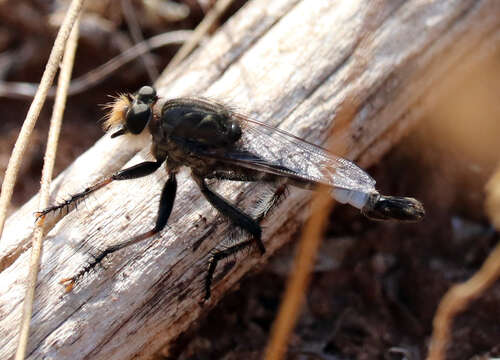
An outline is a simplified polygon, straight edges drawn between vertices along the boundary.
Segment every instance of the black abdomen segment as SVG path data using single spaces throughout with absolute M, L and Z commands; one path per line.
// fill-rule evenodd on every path
M 376 220 L 385 220 L 392 219 L 402 221 L 419 221 L 423 219 L 425 215 L 425 211 L 421 202 L 413 198 L 407 197 L 387 196 L 379 195 L 376 197 L 372 197 L 362 209 L 362 213 L 369 218 Z

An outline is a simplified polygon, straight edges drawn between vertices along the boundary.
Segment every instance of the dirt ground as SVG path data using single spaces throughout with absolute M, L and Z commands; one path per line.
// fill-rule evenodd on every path
M 424 221 L 414 224 L 371 222 L 348 206 L 337 206 L 332 213 L 299 322 L 290 341 L 287 359 L 421 359 L 426 355 L 434 314 L 442 296 L 452 284 L 466 280 L 477 271 L 500 237 L 484 213 L 485 185 L 497 165 L 500 110 L 496 94 L 500 93 L 500 67 L 497 56 L 480 69 L 473 69 L 460 80 L 462 85 L 453 91 L 396 147 L 369 170 L 382 193 L 411 196 L 422 200 L 428 214 Z M 261 359 L 293 262 L 295 241 L 290 243 L 268 265 L 249 275 L 196 328 L 181 336 L 175 348 L 170 348 L 164 359 Z M 0 81 L 38 82 L 56 30 L 48 25 L 47 17 L 57 11 L 59 2 L 29 1 L 5 1 L 0 7 Z M 69 99 L 56 162 L 56 175 L 103 134 L 98 123 L 104 114 L 99 105 L 109 101 L 108 95 L 123 91 L 132 91 L 149 81 L 140 61 L 135 61 L 108 78 L 100 85 Z M 447 359 L 486 359 L 500 356 L 500 280 L 454 320 L 452 343 L 447 354 Z M 108 21 L 101 28 L 106 37 L 96 40 L 83 30 L 75 71 L 76 77 L 103 63 L 123 50 L 117 39 L 128 38 L 126 21 L 119 14 L 118 2 L 101 1 L 101 8 L 94 10 L 97 18 Z M 11 207 L 12 212 L 38 191 L 51 107 L 51 101 L 44 108 L 26 153 Z M 16 137 L 31 100 L 0 97 L 3 120 L 0 124 L 0 175 L 4 173 Z M 146 38 L 168 30 L 193 28 L 201 19 L 210 2 L 182 1 L 191 12 L 186 18 L 175 21 L 142 19 L 141 28 Z M 44 19 L 32 24 L 5 12 L 24 5 Z M 178 47 L 170 46 L 154 53 L 153 58 L 160 72 Z M 242 2 L 238 2 L 225 16 L 230 16 Z M 132 1 L 134 6 L 139 7 L 139 1 Z

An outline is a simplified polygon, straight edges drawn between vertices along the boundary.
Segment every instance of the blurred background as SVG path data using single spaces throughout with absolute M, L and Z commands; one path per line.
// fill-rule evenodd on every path
M 418 359 L 425 356 L 432 327 L 432 319 L 439 301 L 451 284 L 468 279 L 480 266 L 499 238 L 485 212 L 485 185 L 499 164 L 500 142 L 500 48 L 477 66 L 451 74 L 435 106 L 425 114 L 413 130 L 377 164 L 368 170 L 384 194 L 415 196 L 424 203 L 428 216 L 422 223 L 405 225 L 369 221 L 349 206 L 337 206 L 332 213 L 303 312 L 290 344 L 289 359 Z M 264 268 L 245 279 L 237 290 L 227 296 L 198 327 L 180 337 L 177 348 L 169 348 L 158 358 L 207 359 L 259 359 L 269 337 L 269 330 L 277 310 L 292 262 L 295 241 L 290 243 Z M 59 25 L 67 5 L 67 1 L 27 0 L 2 0 L 0 4 L 0 163 L 1 182 L 14 143 L 30 103 L 29 85 L 13 86 L 11 82 L 35 83 L 39 81 Z M 123 0 L 88 0 L 86 12 L 81 21 L 81 31 L 73 77 L 77 78 L 123 52 L 135 43 L 133 32 L 135 22 L 146 39 L 157 34 L 196 27 L 215 1 L 209 0 L 157 1 Z M 180 46 L 169 45 L 151 52 L 147 60 L 136 59 L 68 100 L 56 164 L 55 176 L 103 135 L 99 122 L 105 114 L 102 106 L 117 92 L 133 92 L 163 70 Z M 500 287 L 498 282 L 455 320 L 449 359 L 479 359 L 500 356 Z M 14 211 L 38 191 L 52 102 L 48 101 L 45 106 L 31 139 L 16 186 L 10 211 Z M 246 2 L 234 1 L 221 20 L 220 25 Z

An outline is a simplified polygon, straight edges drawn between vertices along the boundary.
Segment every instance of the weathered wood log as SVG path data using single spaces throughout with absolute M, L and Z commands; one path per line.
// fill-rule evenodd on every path
M 454 71 L 478 62 L 500 43 L 500 2 L 495 0 L 413 1 L 329 1 L 255 0 L 246 5 L 216 33 L 213 38 L 172 73 L 162 77 L 157 84 L 160 96 L 175 97 L 187 94 L 221 99 L 262 120 L 319 144 L 332 137 L 333 148 L 364 165 L 377 161 L 387 149 L 401 138 L 439 96 L 441 82 Z M 200 307 L 207 260 L 211 250 L 226 239 L 231 225 L 222 220 L 203 198 L 185 172 L 178 177 L 179 189 L 169 225 L 160 235 L 112 255 L 105 269 L 100 268 L 82 279 L 70 294 L 57 281 L 74 274 L 100 249 L 148 230 L 153 226 L 160 192 L 166 177 L 162 170 L 146 178 L 114 183 L 97 193 L 76 211 L 72 211 L 50 229 L 45 244 L 29 343 L 30 358 L 114 359 L 147 358 L 162 347 L 171 343 L 205 313 L 249 270 L 265 262 L 274 251 L 288 241 L 307 215 L 303 209 L 309 197 L 309 192 L 296 190 L 264 222 L 265 257 L 254 253 L 241 253 L 234 267 L 221 278 L 221 265 L 209 302 Z M 5 359 L 12 358 L 15 351 L 27 270 L 36 199 L 32 199 L 8 220 L 0 246 L 1 282 L 0 314 L 0 356 Z M 54 181 L 53 200 L 59 199 L 77 191 L 124 166 L 140 162 L 149 152 L 147 135 L 130 144 L 126 138 L 111 139 L 106 135 Z M 232 198 L 245 210 L 261 191 L 259 184 L 223 184 L 217 188 L 222 195 Z

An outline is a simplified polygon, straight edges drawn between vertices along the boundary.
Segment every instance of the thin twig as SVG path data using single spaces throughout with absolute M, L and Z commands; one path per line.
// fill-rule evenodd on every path
M 297 320 L 309 283 L 310 276 L 322 238 L 322 234 L 328 220 L 328 216 L 334 204 L 329 187 L 319 186 L 312 200 L 311 215 L 306 225 L 297 248 L 292 273 L 287 283 L 287 287 L 276 319 L 271 330 L 271 338 L 265 351 L 265 360 L 283 359 L 287 344 Z M 341 122 L 351 121 L 359 107 L 356 96 L 346 96 L 346 100 L 339 109 L 337 119 Z M 347 149 L 337 147 L 336 153 L 344 154 Z M 359 65 L 355 73 L 362 71 Z M 332 151 L 333 143 L 329 147 Z
M 145 41 L 141 31 L 139 23 L 130 0 L 122 0 L 121 3 L 123 13 L 129 29 L 130 33 L 135 44 Z M 151 55 L 150 50 L 152 49 L 147 49 L 149 50 L 141 55 L 141 59 L 147 72 L 152 84 L 159 77 L 159 72 Z
M 463 284 L 456 285 L 449 289 L 441 301 L 433 321 L 433 332 L 429 354 L 427 359 L 432 360 L 439 360 L 444 359 L 448 343 L 450 339 L 451 327 L 454 318 L 459 312 L 463 311 L 470 302 L 477 298 L 499 278 L 500 274 L 500 245 L 498 245 L 488 257 L 478 272 L 471 278 Z
M 190 38 L 193 31 L 187 30 L 179 30 L 157 35 L 128 49 L 122 53 L 108 61 L 104 64 L 73 80 L 70 85 L 68 95 L 71 96 L 81 93 L 102 82 L 108 76 L 124 65 L 135 59 L 141 55 L 151 50 L 169 45 L 183 43 Z M 0 97 L 23 98 L 32 98 L 36 92 L 37 85 L 23 82 L 0 82 Z M 51 88 L 47 96 L 51 98 L 55 96 L 55 89 Z
M 7 168 L 1 190 L 0 199 L 0 239 L 4 227 L 7 211 L 12 195 L 15 183 L 22 159 L 32 131 L 35 125 L 46 98 L 49 90 L 59 66 L 60 61 L 64 51 L 66 42 L 77 17 L 81 10 L 84 0 L 73 0 L 71 3 L 67 13 L 55 40 L 54 45 L 49 56 L 46 68 L 41 79 L 39 88 L 31 105 L 11 155 Z
M 477 273 L 464 283 L 456 285 L 449 289 L 443 298 L 440 303 L 433 321 L 433 332 L 430 349 L 427 359 L 432 360 L 440 360 L 445 358 L 447 347 L 450 340 L 451 330 L 453 320 L 457 314 L 464 310 L 470 302 L 477 298 L 500 277 L 500 243 L 490 254 Z M 500 170 L 498 170 L 487 185 L 487 204 L 488 212 L 493 224 L 500 230 Z
M 297 248 L 293 267 L 293 271 L 288 280 L 286 290 L 276 319 L 271 330 L 271 338 L 267 346 L 265 353 L 265 359 L 269 360 L 282 359 L 286 351 L 286 347 L 289 339 L 297 320 L 309 283 L 310 275 L 312 271 L 317 252 L 321 243 L 323 231 L 328 220 L 328 216 L 335 203 L 330 192 L 332 190 L 324 186 L 319 186 L 313 198 L 311 215 L 306 225 Z M 337 119 L 341 122 L 347 122 L 353 118 L 359 105 L 355 96 L 347 96 L 347 99 L 339 109 Z M 345 148 L 337 148 L 337 154 L 345 154 Z M 361 69 L 358 67 L 357 72 Z
M 292 274 L 289 279 L 283 300 L 280 307 L 279 312 L 271 331 L 271 339 L 265 353 L 265 359 L 269 360 L 282 359 L 285 352 L 289 337 L 294 327 L 302 305 L 309 282 L 311 272 L 313 268 L 317 252 L 321 243 L 322 233 L 325 227 L 329 213 L 333 205 L 333 200 L 329 194 L 330 190 L 325 186 L 320 186 L 317 193 L 314 195 L 312 205 L 312 215 L 307 223 L 296 252 Z
M 177 22 L 185 19 L 190 15 L 190 10 L 188 6 L 184 3 L 170 1 L 156 0 L 142 0 L 142 5 L 146 8 L 148 12 L 152 12 L 156 16 L 168 22 Z
M 64 110 L 66 103 L 67 95 L 73 67 L 78 38 L 79 17 L 77 17 L 66 46 L 58 82 L 58 87 L 49 132 L 42 173 L 41 186 L 38 209 L 42 210 L 48 206 L 49 199 L 50 187 L 53 171 Z M 30 322 L 32 314 L 35 290 L 43 247 L 44 222 L 42 218 L 35 226 L 29 272 L 27 282 L 26 294 L 24 300 L 19 342 L 16 354 L 16 360 L 20 360 L 24 359 L 29 335 Z
M 322 240 L 322 234 L 330 212 L 334 205 L 334 201 L 328 188 L 320 186 L 312 201 L 312 210 L 311 215 L 306 225 L 295 255 L 293 271 L 288 281 L 286 290 L 276 319 L 271 330 L 271 338 L 265 351 L 265 360 L 271 360 L 283 359 L 286 350 L 288 341 L 295 325 L 307 290 L 316 255 Z M 340 123 L 348 123 L 353 119 L 360 105 L 358 95 L 354 92 L 346 95 L 346 99 L 339 110 L 336 120 Z M 360 76 L 366 68 L 366 58 L 355 55 L 356 63 L 350 76 L 354 79 Z M 358 44 L 361 44 L 376 25 L 376 21 L 369 21 L 359 32 Z M 337 144 L 334 150 L 335 143 L 331 142 L 329 148 L 334 153 L 342 155 L 346 152 L 345 144 Z M 367 12 L 366 18 L 376 19 L 376 12 L 379 7 L 379 3 L 374 1 L 372 5 L 372 10 Z
M 214 24 L 231 4 L 233 0 L 218 0 L 196 28 L 193 33 L 190 39 L 182 46 L 169 63 L 161 76 L 164 76 L 168 73 L 187 57 L 197 45 Z

